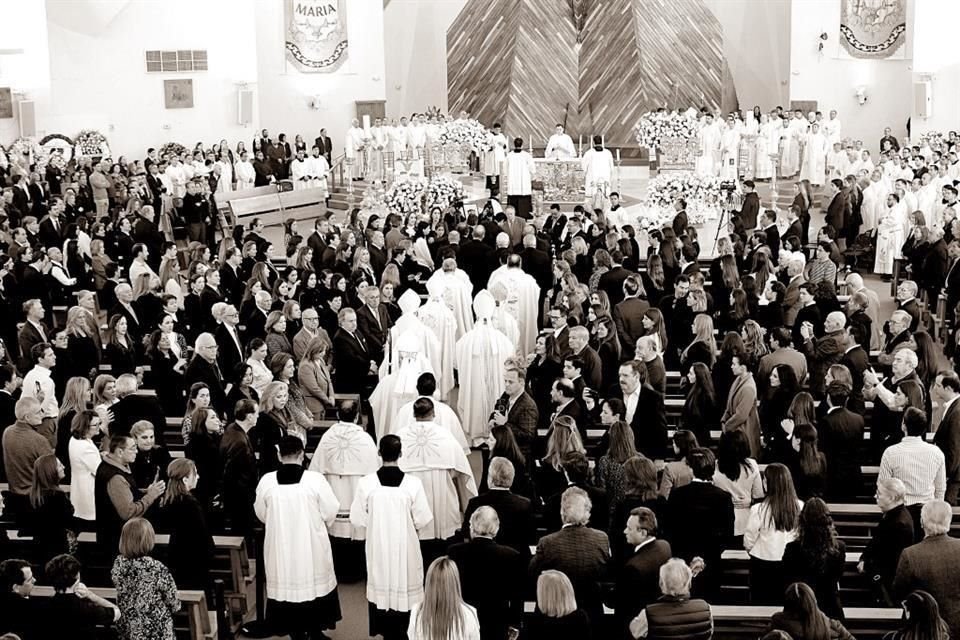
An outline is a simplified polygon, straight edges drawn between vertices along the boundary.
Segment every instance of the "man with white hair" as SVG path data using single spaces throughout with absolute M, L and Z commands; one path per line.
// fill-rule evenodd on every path
M 599 390 L 604 382 L 602 375 L 602 364 L 600 358 L 595 349 L 589 345 L 589 331 L 585 326 L 570 327 L 568 344 L 570 352 L 564 357 L 565 361 L 575 358 L 581 359 L 583 363 L 581 373 L 585 384 L 589 389 Z
M 871 327 L 870 346 L 872 350 L 879 350 L 883 343 L 883 334 L 881 324 L 879 321 L 880 303 L 878 294 L 874 291 L 865 286 L 862 276 L 857 273 L 852 273 L 847 275 L 846 279 L 847 291 L 851 296 L 856 293 L 863 293 L 869 302 L 865 312 L 871 321 Z
M 692 568 L 679 558 L 672 558 L 661 566 L 659 572 L 659 586 L 663 596 L 658 601 L 647 606 L 629 625 L 630 634 L 636 638 L 650 637 L 655 638 L 676 637 L 699 638 L 710 638 L 713 630 L 713 622 L 710 606 L 704 599 L 690 599 L 692 578 L 699 573 L 700 566 L 694 564 Z
M 484 506 L 494 509 L 499 517 L 500 527 L 496 537 L 499 542 L 517 550 L 525 559 L 529 558 L 529 541 L 533 533 L 533 508 L 531 500 L 511 490 L 515 483 L 515 470 L 511 460 L 497 456 L 490 461 L 487 478 L 488 490 L 471 499 L 464 514 L 464 529 L 468 528 L 473 513 Z
M 921 523 L 925 536 L 922 541 L 904 550 L 899 560 L 893 586 L 894 597 L 898 600 L 904 598 L 918 589 L 928 592 L 939 604 L 941 617 L 946 621 L 950 631 L 950 637 L 960 637 L 960 580 L 956 580 L 960 572 L 960 540 L 949 535 L 952 516 L 951 506 L 943 500 L 934 500 L 924 505 L 921 514 Z
M 473 315 L 470 311 L 471 307 L 473 286 L 469 275 L 463 270 L 458 267 L 456 255 L 448 255 L 443 260 L 440 268 L 427 280 L 427 287 L 437 286 L 446 305 L 452 312 L 457 323 L 456 337 L 457 341 L 465 334 L 473 328 Z
M 536 279 L 525 271 L 522 259 L 519 255 L 510 255 L 503 266 L 494 271 L 489 278 L 487 288 L 492 292 L 496 286 L 501 285 L 506 289 L 505 309 L 515 318 L 520 334 L 518 350 L 522 357 L 533 351 L 536 342 L 537 330 L 538 303 L 541 295 L 541 289 L 538 285 Z
M 217 362 L 218 347 L 215 337 L 209 333 L 201 333 L 195 340 L 194 354 L 186 368 L 184 375 L 185 388 L 189 388 L 193 383 L 200 382 L 207 384 L 210 390 L 211 406 L 219 412 L 225 411 L 225 393 L 223 381 L 224 379 Z
M 902 349 L 896 352 L 891 365 L 892 374 L 881 380 L 872 369 L 864 371 L 864 399 L 874 401 L 874 405 L 871 423 L 871 447 L 878 453 L 882 453 L 887 446 L 900 442 L 903 433 L 901 428 L 905 406 L 898 396 L 902 394 L 907 400 L 906 406 L 917 407 L 925 406 L 925 389 L 916 372 L 918 361 L 915 351 L 908 349 Z
M 519 629 L 522 616 L 522 600 L 526 566 L 520 553 L 514 548 L 495 542 L 500 526 L 500 518 L 492 507 L 482 506 L 472 514 L 469 521 L 470 541 L 452 545 L 447 551 L 447 555 L 458 566 L 462 595 L 465 602 L 476 608 L 480 624 L 481 638 L 506 638 L 509 626 Z
M 801 307 L 800 298 L 800 286 L 804 281 L 804 277 L 803 273 L 805 264 L 805 260 L 799 257 L 791 256 L 786 263 L 786 270 L 789 278 L 786 288 L 784 299 L 782 304 L 784 311 L 784 325 L 788 327 L 793 327 Z M 785 254 L 781 252 L 781 257 Z
M 917 284 L 914 280 L 903 280 L 898 284 L 896 292 L 896 299 L 898 303 L 897 310 L 907 312 L 910 317 L 909 331 L 913 332 L 917 331 L 921 317 L 921 311 L 919 302 L 917 299 L 919 288 Z
M 825 387 L 825 378 L 827 370 L 833 365 L 839 363 L 845 353 L 845 340 L 844 329 L 847 318 L 841 310 L 829 313 L 824 322 L 824 335 L 819 338 L 815 336 L 813 327 L 808 324 L 801 325 L 800 332 L 804 339 L 803 348 L 808 357 L 809 369 L 810 374 L 809 383 L 814 392 L 822 395 Z
M 133 304 L 133 292 L 132 288 L 129 284 L 123 283 L 116 286 L 115 293 L 117 300 L 117 304 L 108 312 L 107 316 L 111 317 L 117 314 L 123 315 L 127 320 L 128 327 L 127 332 L 131 342 L 135 345 L 139 343 L 143 335 L 143 325 L 141 323 L 147 320 L 144 318 L 140 318 L 136 309 Z
M 888 337 L 884 346 L 877 359 L 883 371 L 889 371 L 893 361 L 899 351 L 904 350 L 916 351 L 916 345 L 910 329 L 911 317 L 908 312 L 898 309 L 891 314 L 890 320 L 886 323 L 885 330 Z
M 666 369 L 662 358 L 657 346 L 657 339 L 653 336 L 641 336 L 636 343 L 636 358 L 646 364 L 647 376 L 647 383 L 662 395 L 666 396 Z M 571 332 L 571 340 L 577 328 L 586 331 L 586 327 L 575 327 Z M 590 386 L 594 389 L 599 389 L 599 386 Z M 596 357 L 599 365 L 599 356 Z
M 875 594 L 878 604 L 885 606 L 894 606 L 890 596 L 898 562 L 903 550 L 912 545 L 915 539 L 913 518 L 904 503 L 906 489 L 902 481 L 896 478 L 888 478 L 878 482 L 875 497 L 878 506 L 883 514 L 878 524 L 872 531 L 871 538 L 863 552 L 857 567 L 859 572 L 868 576 L 875 588 Z
M 564 491 L 561 498 L 560 513 L 563 526 L 561 530 L 539 539 L 535 554 L 531 561 L 529 575 L 535 578 L 544 571 L 554 569 L 567 575 L 573 585 L 578 607 L 586 611 L 591 620 L 602 620 L 603 612 L 600 584 L 608 579 L 610 556 L 608 537 L 606 533 L 588 527 L 592 504 L 587 492 L 577 487 L 571 487 Z

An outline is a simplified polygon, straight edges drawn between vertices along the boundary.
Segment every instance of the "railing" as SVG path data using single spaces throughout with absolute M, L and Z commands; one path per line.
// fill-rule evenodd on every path
M 331 175 L 334 189 L 344 186 L 349 179 L 350 178 L 345 178 L 345 166 L 346 154 L 344 153 L 333 160 L 330 173 Z

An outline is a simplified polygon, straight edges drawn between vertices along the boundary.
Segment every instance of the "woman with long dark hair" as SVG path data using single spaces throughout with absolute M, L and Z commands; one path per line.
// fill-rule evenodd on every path
M 658 492 L 660 496 L 667 500 L 673 488 L 685 486 L 693 480 L 693 473 L 686 459 L 690 451 L 699 448 L 698 440 L 694 432 L 680 428 L 673 435 L 673 451 L 678 460 L 666 463 L 663 472 Z
M 201 408 L 194 410 L 191 419 L 192 428 L 190 441 L 185 448 L 186 457 L 195 462 L 200 478 L 195 490 L 197 500 L 207 509 L 219 491 L 219 483 L 222 473 L 219 446 L 223 430 L 221 421 L 212 408 Z
M 721 412 L 713 384 L 711 373 L 706 364 L 702 362 L 693 362 L 686 375 L 689 386 L 680 419 L 680 427 L 694 433 L 701 446 L 709 446 L 711 442 L 710 427 L 719 423 Z
M 793 451 L 797 454 L 791 460 L 789 466 L 794 477 L 798 495 L 803 499 L 823 496 L 826 483 L 826 467 L 827 463 L 825 455 L 819 451 L 817 429 L 810 423 L 800 423 L 793 428 L 791 442 Z
M 714 384 L 714 389 L 719 402 L 725 403 L 727 399 L 734 380 L 734 376 L 731 367 L 732 361 L 735 356 L 742 364 L 746 360 L 744 342 L 739 332 L 730 331 L 725 334 L 720 347 L 720 352 L 711 371 Z
M 783 283 L 770 279 L 764 288 L 758 306 L 756 320 L 761 326 L 769 331 L 784 325 L 784 311 L 783 304 L 786 293 L 786 288 Z
M 624 496 L 623 470 L 625 462 L 637 454 L 634 443 L 634 433 L 630 426 L 624 421 L 617 421 L 610 428 L 608 434 L 608 445 L 606 453 L 598 461 L 595 471 L 597 485 L 605 488 L 611 517 L 614 514 L 617 504 L 623 502 Z
M 755 501 L 764 498 L 764 491 L 761 473 L 757 461 L 750 457 L 749 441 L 745 433 L 739 429 L 721 433 L 717 454 L 717 466 L 713 480 L 714 485 L 730 493 L 734 508 L 734 536 L 742 541 L 749 518 L 751 506 Z
M 650 304 L 655 306 L 659 305 L 660 301 L 666 294 L 666 276 L 663 265 L 662 258 L 657 254 L 652 254 L 648 256 L 646 263 L 647 268 L 645 272 L 640 273 L 641 280 L 646 291 Z
M 161 531 L 171 533 L 168 550 L 168 565 L 176 581 L 178 588 L 204 590 L 209 592 L 210 583 L 209 568 L 215 549 L 214 542 L 207 525 L 203 507 L 192 494 L 199 482 L 197 466 L 191 459 L 181 458 L 171 462 L 165 471 L 168 478 L 165 494 L 160 498 L 160 517 L 163 523 Z
M 765 447 L 770 453 L 784 452 L 788 438 L 781 427 L 781 422 L 787 418 L 788 411 L 795 398 L 800 391 L 800 386 L 794 369 L 788 364 L 778 364 L 771 370 L 768 380 L 768 387 L 760 400 L 759 413 Z
M 809 586 L 801 582 L 794 582 L 787 587 L 783 596 L 783 610 L 772 615 L 769 630 L 780 630 L 788 633 L 792 640 L 856 640 L 839 621 L 830 618 L 818 608 L 816 596 Z
M 50 559 L 57 555 L 70 552 L 70 538 L 74 538 L 73 525 L 74 508 L 66 494 L 59 489 L 60 482 L 64 477 L 64 464 L 52 453 L 38 457 L 33 464 L 33 480 L 29 495 L 30 503 L 32 509 L 27 519 L 34 537 L 34 545 L 41 568 Z
M 514 480 L 510 489 L 513 493 L 533 499 L 535 495 L 533 484 L 526 466 L 526 458 L 520 449 L 512 429 L 506 425 L 494 425 L 491 430 L 486 442 L 489 448 L 489 455 L 483 470 L 480 486 L 483 493 L 488 487 L 488 479 L 489 461 L 496 457 L 502 457 L 510 461 L 514 468 Z
M 766 496 L 763 501 L 752 506 L 744 535 L 744 547 L 750 555 L 750 595 L 752 604 L 769 604 L 783 588 L 782 573 L 782 558 L 786 545 L 796 539 L 799 516 L 803 504 L 797 497 L 790 471 L 785 465 L 775 463 L 767 466 L 764 473 Z
M 800 514 L 797 540 L 787 544 L 783 556 L 783 572 L 787 583 L 802 582 L 810 586 L 814 591 L 822 611 L 831 618 L 843 620 L 844 616 L 839 594 L 839 580 L 844 570 L 846 548 L 843 541 L 839 540 L 827 505 L 819 498 L 811 498 L 805 504 Z
M 949 626 L 940 615 L 938 602 L 925 590 L 914 590 L 902 602 L 906 623 L 904 627 L 897 631 L 887 634 L 884 640 L 950 640 Z

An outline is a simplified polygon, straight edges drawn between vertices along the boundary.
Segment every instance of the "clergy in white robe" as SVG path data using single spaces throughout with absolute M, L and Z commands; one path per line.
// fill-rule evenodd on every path
M 419 533 L 428 529 L 433 517 L 422 482 L 415 475 L 403 472 L 398 463 L 401 453 L 401 440 L 392 434 L 382 439 L 378 447 L 383 467 L 359 481 L 350 511 L 352 525 L 366 529 L 366 561 L 367 565 L 366 598 L 372 604 L 369 634 L 375 636 L 396 637 L 405 631 L 411 608 L 422 601 L 424 572 Z
M 407 145 L 407 131 L 408 127 L 399 125 L 395 123 L 388 129 L 388 138 L 389 144 L 388 151 L 394 155 L 395 162 L 401 159 L 401 157 L 406 155 Z
M 448 429 L 453 437 L 469 456 L 470 446 L 466 439 L 460 419 L 450 406 L 436 398 L 435 391 L 430 390 L 436 388 L 436 381 L 433 374 L 426 373 L 421 375 L 417 382 L 417 390 L 419 394 L 416 399 L 400 407 L 393 423 L 397 430 L 416 423 L 413 408 L 416 400 L 425 397 L 433 401 L 435 413 L 434 422 L 444 428 Z
M 434 402 L 428 398 L 420 398 L 414 402 L 414 413 L 417 423 L 400 428 L 396 435 L 401 439 L 403 454 L 399 460 L 401 470 L 418 478 L 423 485 L 433 517 L 432 525 L 418 532 L 421 540 L 446 540 L 454 535 L 462 523 L 462 517 L 470 498 L 477 496 L 477 486 L 466 454 L 447 429 L 435 423 Z
M 516 343 L 518 352 L 523 357 L 533 352 L 538 332 L 537 320 L 538 314 L 537 306 L 540 299 L 540 289 L 534 278 L 523 270 L 520 256 L 515 254 L 508 257 L 506 265 L 494 271 L 489 278 L 488 287 L 491 291 L 498 286 L 503 286 L 506 290 L 505 308 L 516 320 L 519 330 L 519 339 Z
M 549 139 L 545 151 L 545 158 L 563 160 L 577 157 L 577 151 L 571 137 L 564 132 L 564 127 L 559 124 L 555 127 L 555 132 Z
M 719 172 L 721 180 L 728 181 L 736 181 L 739 177 L 739 169 L 738 165 L 741 139 L 740 127 L 738 122 L 732 122 L 723 128 L 721 135 L 721 159 Z
M 380 466 L 376 444 L 363 427 L 355 422 L 359 416 L 359 405 L 351 401 L 340 403 L 338 410 L 339 421 L 330 427 L 322 436 L 309 466 L 310 470 L 324 475 L 339 503 L 335 522 L 329 527 L 329 533 L 332 537 L 353 540 L 363 540 L 365 536 L 364 528 L 351 525 L 350 512 L 360 478 L 375 472 Z
M 503 392 L 503 378 L 504 362 L 515 354 L 515 347 L 504 334 L 493 327 L 491 320 L 496 304 L 488 291 L 482 289 L 473 300 L 477 321 L 473 329 L 458 340 L 456 347 L 456 366 L 459 373 L 460 391 L 458 398 L 458 408 L 468 441 L 475 443 L 486 438 L 489 430 L 488 421 L 496 400 Z
M 254 188 L 256 173 L 249 159 L 249 155 L 245 150 L 241 155 L 240 160 L 236 163 L 235 168 L 237 183 L 237 191 Z
M 861 206 L 861 216 L 862 220 L 861 229 L 862 233 L 872 232 L 877 227 L 877 223 L 886 208 L 886 197 L 890 191 L 881 179 L 882 172 L 876 168 L 871 175 L 871 180 L 869 185 L 863 189 L 863 200 Z
M 433 372 L 439 375 L 442 370 L 442 356 L 440 338 L 416 315 L 422 304 L 419 295 L 412 290 L 407 289 L 400 297 L 397 303 L 401 311 L 401 315 L 390 329 L 388 341 L 390 346 L 381 369 L 386 368 L 386 372 L 392 372 L 394 368 L 399 366 L 400 358 L 398 346 L 400 336 L 411 336 L 417 340 L 419 352 L 429 360 Z M 440 391 L 441 397 L 445 397 L 452 387 L 452 376 L 449 387 Z
M 602 198 L 606 199 L 610 194 L 614 172 L 614 161 L 612 153 L 602 145 L 602 137 L 594 136 L 594 147 L 585 152 L 581 160 L 581 165 L 585 173 L 584 177 L 585 185 L 585 194 L 587 198 L 594 198 L 598 193 L 602 194 Z
M 173 187 L 171 194 L 173 198 L 183 198 L 186 194 L 186 185 L 188 178 L 186 170 L 184 166 L 176 156 L 171 156 L 170 161 L 165 171 L 170 180 Z
M 297 155 L 290 164 L 290 176 L 294 190 L 304 190 L 308 188 L 308 183 L 310 179 L 308 172 L 308 164 L 302 150 L 297 152 Z
M 408 141 L 413 162 L 411 165 L 410 174 L 416 176 L 423 176 L 425 165 L 427 137 L 427 132 L 425 126 L 418 122 L 413 122 L 409 128 L 408 135 Z
M 399 360 L 394 370 L 383 377 L 370 395 L 369 400 L 372 410 L 378 440 L 384 435 L 398 431 L 393 425 L 399 407 L 415 399 L 418 395 L 416 387 L 417 380 L 421 374 L 426 372 L 433 373 L 429 360 L 419 351 L 419 342 L 416 336 L 404 334 L 397 341 Z
M 896 194 L 889 194 L 886 201 L 886 211 L 878 222 L 877 233 L 875 265 L 874 270 L 876 274 L 891 275 L 893 271 L 894 260 L 901 257 L 901 250 L 906 238 L 907 210 Z
M 507 143 L 506 137 L 502 133 L 499 123 L 494 125 L 492 132 L 487 133 L 486 147 L 482 156 L 482 162 L 485 179 L 485 186 L 491 197 L 498 197 L 501 188 L 500 177 L 504 167 L 504 163 L 506 159 Z
M 494 299 L 495 303 L 495 307 L 494 312 L 491 318 L 491 323 L 493 327 L 503 333 L 513 345 L 519 344 L 520 334 L 519 327 L 516 319 L 507 308 L 506 302 L 508 294 L 504 283 L 497 283 L 487 289 Z
M 938 203 L 940 194 L 938 189 L 933 185 L 933 175 L 929 170 L 921 175 L 921 186 L 917 192 L 917 210 L 923 212 L 927 226 L 933 228 L 942 228 L 942 221 L 938 221 L 935 217 L 936 205 Z
M 828 179 L 844 179 L 847 174 L 848 158 L 845 150 L 843 150 L 840 142 L 834 142 L 831 151 L 828 151 L 826 160 L 828 175 Z
M 369 172 L 371 180 L 384 180 L 384 155 L 389 143 L 387 132 L 383 127 L 381 118 L 377 118 L 374 122 L 374 126 L 369 129 L 370 147 Z
M 353 119 L 351 128 L 347 129 L 344 146 L 346 159 L 353 164 L 350 168 L 351 178 L 354 180 L 359 180 L 365 178 L 366 164 L 368 151 L 368 137 L 364 129 L 360 128 L 358 119 Z
M 330 169 L 329 165 L 326 159 L 320 152 L 319 147 L 314 147 L 312 154 L 307 160 L 308 188 L 318 188 L 322 189 L 322 195 L 325 200 L 329 196 L 328 183 L 328 176 Z
M 254 507 L 255 514 L 265 525 L 263 557 L 266 580 L 268 625 L 280 635 L 309 633 L 316 634 L 332 627 L 341 618 L 336 579 L 328 531 L 335 521 L 340 504 L 323 475 L 303 468 L 303 442 L 295 436 L 284 436 L 278 446 L 281 464 L 278 470 L 265 474 L 257 486 Z
M 802 167 L 800 175 L 800 180 L 809 180 L 812 186 L 823 186 L 826 172 L 827 139 L 820 131 L 818 124 L 814 123 L 809 133 L 804 136 Z
M 440 369 L 435 369 L 442 400 L 454 385 L 454 367 L 457 324 L 456 318 L 443 299 L 444 286 L 437 280 L 428 280 L 426 287 L 428 295 L 427 301 L 415 312 L 417 317 L 426 327 L 432 331 L 439 341 L 441 357 Z
M 841 121 L 838 119 L 836 110 L 831 110 L 828 121 L 822 123 L 822 131 L 826 138 L 829 145 L 831 146 L 836 142 L 840 142 L 841 140 L 842 126 Z
M 799 170 L 800 164 L 800 155 L 799 134 L 792 120 L 787 119 L 783 119 L 781 125 L 780 156 L 780 176 L 787 178 L 795 176 Z
M 456 339 L 458 340 L 473 327 L 473 315 L 471 311 L 471 300 L 473 285 L 468 275 L 462 270 L 457 268 L 456 259 L 452 257 L 446 257 L 440 267 L 428 280 L 427 287 L 432 282 L 440 286 L 440 295 L 447 306 L 451 311 L 456 321 Z
M 506 183 L 503 187 L 507 195 L 508 204 L 514 207 L 519 217 L 530 220 L 532 209 L 532 178 L 536 170 L 533 158 L 529 153 L 523 150 L 523 142 L 522 138 L 515 138 L 513 151 L 507 154 L 505 175 Z
M 703 176 L 718 176 L 721 147 L 721 133 L 711 114 L 707 114 L 698 133 L 698 157 L 696 161 L 696 172 Z
M 220 167 L 221 176 L 217 184 L 217 193 L 228 193 L 233 191 L 233 181 L 234 183 L 233 166 L 229 160 L 224 155 L 223 159 L 215 161 L 215 166 Z

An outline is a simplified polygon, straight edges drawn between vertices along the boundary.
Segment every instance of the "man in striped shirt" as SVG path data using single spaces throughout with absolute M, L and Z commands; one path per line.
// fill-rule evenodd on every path
M 923 504 L 932 500 L 943 500 L 946 488 L 945 465 L 944 453 L 936 446 L 925 442 L 924 435 L 927 430 L 926 413 L 915 407 L 908 407 L 904 412 L 902 425 L 905 435 L 902 441 L 887 448 L 882 455 L 878 479 L 878 483 L 890 478 L 897 478 L 903 482 L 906 489 L 904 500 L 918 526 L 914 531 L 919 531 L 919 517 Z

